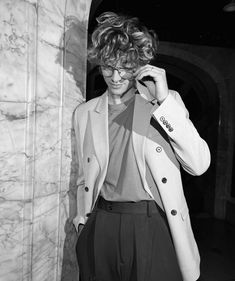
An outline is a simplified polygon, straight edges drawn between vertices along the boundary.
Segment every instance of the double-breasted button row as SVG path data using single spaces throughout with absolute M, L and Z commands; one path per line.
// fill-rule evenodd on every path
M 169 132 L 172 132 L 174 130 L 171 125 L 165 118 L 166 117 L 162 116 L 161 115 L 160 120 L 163 124 L 164 125 L 165 125 Z
M 171 215 L 175 216 L 176 214 L 177 216 L 177 210 L 173 209 L 171 211 Z M 161 181 L 163 182 L 161 183 L 165 183 L 163 184 L 167 183 L 167 178 L 165 177 L 163 177 Z
M 89 187 L 85 186 L 84 190 L 87 192 L 89 191 Z M 87 157 L 87 161 L 88 163 L 92 160 L 91 159 L 90 157 Z

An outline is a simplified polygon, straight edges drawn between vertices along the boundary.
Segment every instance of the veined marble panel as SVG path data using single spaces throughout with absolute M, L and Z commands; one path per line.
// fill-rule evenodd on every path
M 89 7 L 89 1 L 77 1 L 78 3 L 71 1 L 22 1 L 3 0 L 0 4 L 1 12 L 0 30 L 4 31 L 0 37 L 0 101 L 22 101 L 42 103 L 57 105 L 63 104 L 63 92 L 67 93 L 72 100 L 72 104 L 75 102 L 81 102 L 84 91 L 84 84 L 86 61 L 84 60 L 86 48 L 86 21 L 84 21 L 88 13 L 85 9 Z M 69 84 L 69 91 L 64 90 L 64 83 Z M 69 8 L 69 2 L 72 2 L 73 9 Z M 73 14 L 69 14 L 66 8 L 70 10 Z M 74 7 L 76 6 L 82 7 L 79 9 Z M 35 79 L 37 79 L 37 83 L 33 83 Z M 71 106 L 71 102 L 66 100 Z
M 60 201 L 60 218 L 61 222 L 66 222 L 59 224 L 59 231 L 60 235 L 59 238 L 59 242 L 60 252 L 64 254 L 59 256 L 59 260 L 58 265 L 61 270 L 61 281 L 79 281 L 79 272 L 76 258 L 74 249 L 75 249 L 77 239 L 77 235 L 74 227 L 70 219 L 72 215 L 69 209 L 72 207 L 72 203 L 67 196 L 67 192 L 61 192 Z
M 1 239 L 0 244 L 0 281 L 6 281 L 17 280 L 16 277 L 18 275 L 21 281 L 22 271 L 23 239 L 24 241 L 23 232 L 23 218 L 24 204 L 20 201 L 15 200 L 9 201 L 1 198 L 0 205 L 0 235 Z
M 73 140 L 72 139 L 72 130 L 71 132 L 72 124 L 72 112 L 73 114 L 75 108 L 73 107 L 64 107 L 63 110 L 63 116 L 62 135 L 63 137 L 61 145 L 61 169 L 60 178 L 62 182 L 67 182 L 66 186 L 61 187 L 64 188 L 68 190 L 68 186 L 70 179 L 73 166 L 72 168 L 71 164 L 72 166 L 71 160 L 72 162 L 72 149 L 71 144 Z
M 85 100 L 87 24 L 91 0 L 0 0 L 0 7 L 0 146 L 0 276 L 0 281 L 60 281 L 78 281 L 78 270 L 74 248 L 77 237 L 72 222 L 73 211 L 76 206 L 76 202 L 70 200 L 68 196 L 70 185 L 71 159 L 71 124 L 73 111 L 77 105 Z
M 58 249 L 58 233 L 59 211 L 59 194 L 53 194 L 51 195 L 43 196 L 40 198 L 35 198 L 33 208 L 33 235 L 32 264 L 32 280 L 37 281 L 52 280 L 56 280 L 57 273 Z
M 72 1 L 68 1 L 68 5 L 71 2 L 74 8 L 73 13 L 77 10 L 79 13 L 75 15 L 67 14 L 69 5 L 65 8 L 65 2 L 53 0 L 48 5 L 49 1 L 40 1 L 37 12 L 38 18 L 38 36 L 37 59 L 38 64 L 37 77 L 40 81 L 37 85 L 36 97 L 35 98 L 36 102 L 40 104 L 48 104 L 68 106 L 79 103 L 84 100 L 83 96 L 84 92 L 86 61 L 84 60 L 86 52 L 86 22 L 82 21 L 87 5 L 85 1 L 78 1 L 78 3 Z M 81 9 L 75 9 L 75 5 L 81 7 Z M 66 13 L 62 12 L 64 8 Z M 80 2 L 84 2 L 83 6 Z
M 30 179 L 25 179 L 25 164 L 30 157 L 26 152 L 25 146 L 26 144 L 26 132 L 28 115 L 26 103 L 4 102 L 0 102 L 0 171 L 0 197 L 6 200 L 24 200 L 24 182 Z
M 0 84 L 0 101 L 9 101 L 24 102 L 29 100 L 29 93 L 28 88 L 33 82 L 32 74 L 35 74 L 35 59 L 34 61 L 36 33 L 35 31 L 36 21 L 36 14 L 35 3 L 31 3 L 27 1 L 1 0 L 0 5 Z
M 34 145 L 35 146 L 34 151 L 35 178 L 36 182 L 45 182 L 52 183 L 59 180 L 60 176 L 60 161 L 62 134 L 61 135 L 62 111 L 62 107 L 58 107 L 43 105 L 36 105 L 36 118 L 34 126 L 35 126 Z

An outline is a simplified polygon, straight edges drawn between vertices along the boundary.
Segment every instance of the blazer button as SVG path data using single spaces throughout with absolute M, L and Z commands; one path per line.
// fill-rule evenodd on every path
M 177 212 L 174 208 L 172 211 L 171 209 L 171 215 L 175 216 L 176 214 L 177 216 Z
M 162 115 L 160 118 L 160 122 L 161 120 L 163 122 L 165 119 Z
M 167 178 L 163 177 L 162 179 L 162 183 L 167 183 Z
M 171 127 L 169 127 L 169 131 L 172 132 L 174 129 Z
M 86 185 L 85 190 L 87 193 L 89 190 L 89 189 Z
M 162 150 L 163 149 L 159 146 L 157 147 L 156 148 L 156 152 L 160 153 Z

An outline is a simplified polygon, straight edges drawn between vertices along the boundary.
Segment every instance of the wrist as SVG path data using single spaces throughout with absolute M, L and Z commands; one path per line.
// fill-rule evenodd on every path
M 159 98 L 157 99 L 157 103 L 160 105 L 164 102 L 168 95 L 168 94 L 163 98 Z

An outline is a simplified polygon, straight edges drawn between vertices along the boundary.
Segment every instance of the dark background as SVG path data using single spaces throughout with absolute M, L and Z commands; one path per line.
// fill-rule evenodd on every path
M 143 21 L 147 27 L 155 29 L 159 37 L 160 41 L 165 41 L 183 43 L 231 48 L 235 48 L 235 34 L 234 30 L 235 24 L 235 12 L 224 12 L 223 7 L 230 2 L 227 0 L 215 0 L 217 1 L 203 0 L 192 1 L 146 0 L 141 1 L 135 0 L 93 0 L 90 13 L 89 31 L 92 31 L 96 22 L 95 17 L 104 11 L 122 12 L 130 15 L 139 17 L 141 21 Z

